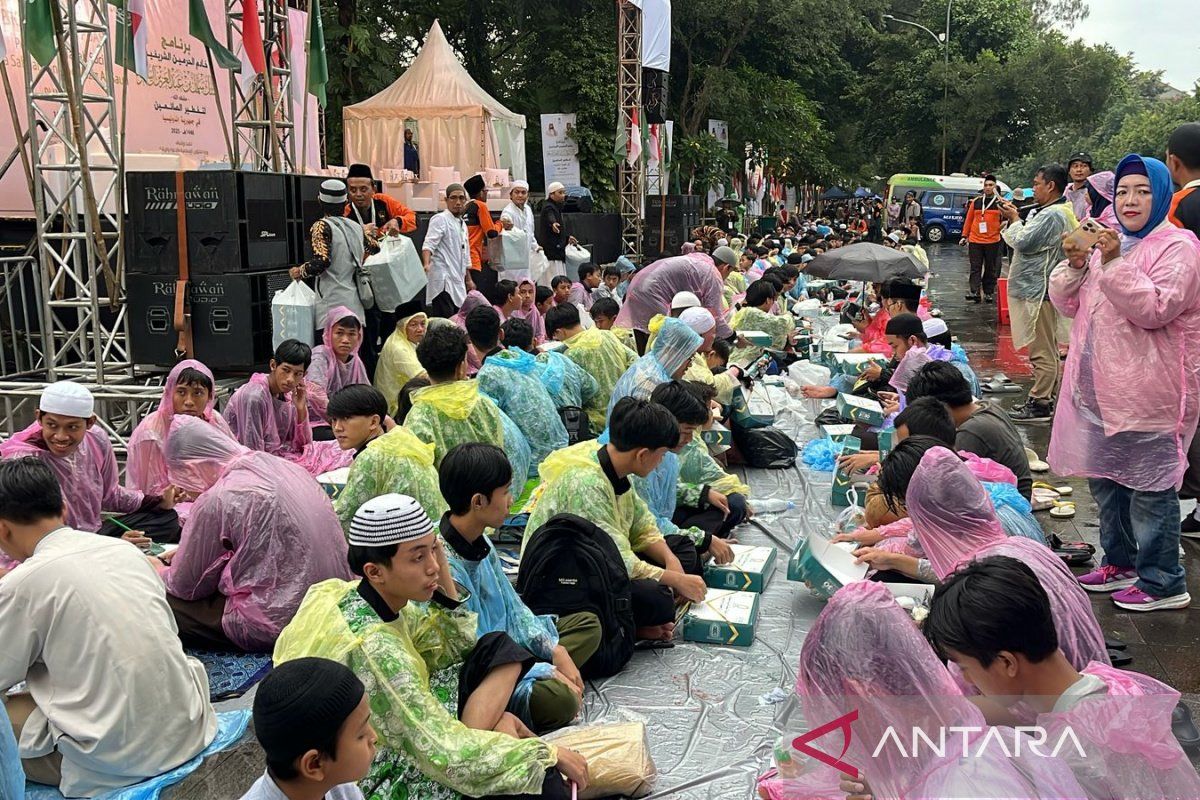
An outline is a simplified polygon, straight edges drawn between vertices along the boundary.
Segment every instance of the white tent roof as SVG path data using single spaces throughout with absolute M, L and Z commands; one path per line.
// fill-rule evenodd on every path
M 525 118 L 510 111 L 481 88 L 458 60 L 438 23 L 435 19 L 420 52 L 408 69 L 388 87 L 372 97 L 343 109 L 343 119 L 420 119 L 488 116 L 505 120 L 524 128 Z

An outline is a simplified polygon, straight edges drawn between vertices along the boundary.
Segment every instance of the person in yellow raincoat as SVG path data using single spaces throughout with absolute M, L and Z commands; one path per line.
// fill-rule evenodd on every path
M 457 444 L 472 442 L 490 443 L 504 449 L 514 469 L 514 484 L 523 486 L 532 471 L 529 444 L 515 423 L 497 407 L 494 402 L 482 393 L 477 382 L 465 378 L 466 369 L 467 335 L 457 327 L 439 326 L 427 333 L 418 349 L 418 355 L 432 385 L 414 392 L 412 396 L 413 405 L 406 418 L 403 426 L 423 442 L 433 445 L 434 464 L 439 466 L 444 455 Z
M 353 461 L 346 484 L 334 502 L 334 508 L 344 530 L 348 531 L 355 512 L 369 499 L 390 493 L 404 494 L 415 498 L 431 519 L 438 519 L 448 509 L 439 489 L 437 469 L 434 465 L 434 445 L 423 442 L 404 426 L 397 426 L 385 434 L 369 442 Z
M 791 314 L 785 312 L 777 315 L 771 314 L 769 310 L 776 300 L 777 294 L 774 286 L 768 281 L 758 280 L 747 289 L 744 305 L 732 316 L 731 325 L 736 332 L 747 331 L 760 331 L 771 335 L 770 349 L 784 350 L 790 345 L 790 338 L 795 326 L 795 321 Z M 749 343 L 735 348 L 730 358 L 731 363 L 745 365 L 763 353 L 763 346 Z
M 395 416 L 397 409 L 397 401 L 400 390 L 408 381 L 420 375 L 425 371 L 418 358 L 416 349 L 426 334 L 428 318 L 424 312 L 418 312 L 398 321 L 394 332 L 385 340 L 380 354 L 373 385 L 387 398 L 389 415 Z
M 477 617 L 462 604 L 432 522 L 412 497 L 389 493 L 366 502 L 356 514 L 349 535 L 349 564 L 361 581 L 328 580 L 311 586 L 297 613 L 278 638 L 273 656 L 276 665 L 304 657 L 322 657 L 344 664 L 364 683 L 381 748 L 371 773 L 362 784 L 366 796 L 393 799 L 459 800 L 462 796 L 533 795 L 555 800 L 571 796 L 563 774 L 586 787 L 587 761 L 571 751 L 534 738 L 505 707 L 503 692 L 514 693 L 534 658 L 504 633 L 490 633 L 477 641 Z

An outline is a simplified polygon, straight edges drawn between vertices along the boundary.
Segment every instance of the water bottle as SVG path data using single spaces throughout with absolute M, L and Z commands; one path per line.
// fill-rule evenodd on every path
M 778 499 L 773 498 L 760 501 L 753 504 L 756 512 L 761 513 L 776 513 L 788 511 L 795 509 L 796 505 L 794 501 Z

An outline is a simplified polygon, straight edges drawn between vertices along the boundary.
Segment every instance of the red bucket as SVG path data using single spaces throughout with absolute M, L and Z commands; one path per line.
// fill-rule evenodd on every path
M 1010 324 L 1010 319 L 1008 297 L 1008 278 L 1000 277 L 997 282 L 997 306 L 999 321 L 1000 325 L 1006 325 Z

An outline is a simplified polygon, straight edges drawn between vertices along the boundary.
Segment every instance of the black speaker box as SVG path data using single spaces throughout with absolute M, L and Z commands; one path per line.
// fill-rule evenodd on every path
M 642 94 L 647 124 L 664 124 L 667 118 L 668 94 L 668 86 L 669 72 L 652 69 L 642 69 Z
M 644 227 L 644 236 L 643 259 L 646 263 L 661 258 L 678 255 L 684 242 L 688 241 L 688 231 L 681 227 L 666 226 L 665 236 L 660 236 L 660 230 L 658 225 L 648 226 Z
M 289 198 L 288 203 L 288 212 L 291 248 L 290 265 L 299 265 L 311 259 L 312 251 L 309 233 L 313 224 L 323 216 L 318 196 L 321 183 L 327 179 L 322 176 L 302 175 L 288 175 Z
M 621 230 L 621 216 L 615 213 L 563 213 L 564 226 L 568 234 L 574 236 L 581 242 L 591 246 L 593 263 L 606 264 L 614 262 L 622 253 Z
M 286 287 L 291 281 L 286 270 L 218 275 L 195 276 L 189 283 L 195 356 L 214 370 L 249 370 L 260 366 L 268 360 L 272 352 L 271 300 L 275 292 Z M 177 336 L 174 326 L 175 278 L 171 276 L 127 275 L 126 286 L 132 357 L 135 363 L 169 366 L 176 363 L 174 352 Z
M 651 194 L 645 198 L 645 224 L 659 226 L 662 221 L 662 214 L 664 206 L 666 210 L 666 222 L 668 226 L 676 225 L 681 227 L 685 227 L 689 230 L 700 225 L 700 197 L 695 195 L 661 195 Z
M 293 176 L 271 173 L 213 170 L 186 172 L 184 178 L 190 271 L 192 275 L 223 274 L 290 267 L 292 260 L 288 181 Z M 129 172 L 126 181 L 129 210 L 127 267 L 130 274 L 177 275 L 179 266 L 174 172 Z

